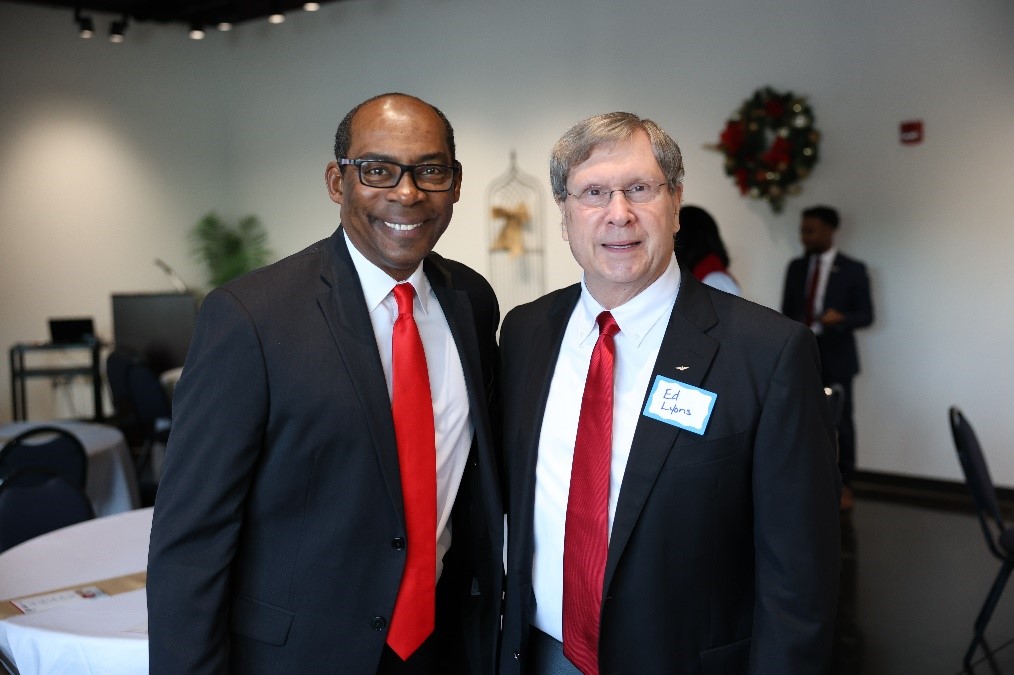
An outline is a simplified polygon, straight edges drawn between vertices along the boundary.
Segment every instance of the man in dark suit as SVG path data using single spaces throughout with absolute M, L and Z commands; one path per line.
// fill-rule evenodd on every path
M 829 206 L 814 206 L 803 211 L 800 233 L 805 255 L 790 262 L 786 272 L 782 303 L 782 313 L 809 326 L 816 335 L 822 363 L 822 379 L 825 385 L 840 384 L 843 390 L 842 408 L 838 426 L 839 464 L 843 485 L 840 509 L 847 512 L 853 507 L 852 480 L 855 468 L 855 436 L 853 418 L 853 378 L 860 371 L 854 331 L 870 325 L 874 319 L 868 274 L 864 264 L 839 252 L 833 243 L 840 221 L 838 212 Z
M 151 673 L 491 673 L 495 667 L 502 582 L 502 510 L 488 404 L 494 396 L 498 307 L 491 287 L 477 272 L 430 252 L 449 223 L 460 190 L 461 172 L 455 157 L 452 127 L 440 111 L 417 98 L 388 93 L 354 107 L 337 129 L 334 160 L 324 171 L 330 199 L 341 206 L 341 225 L 334 234 L 303 251 L 216 289 L 204 299 L 192 344 L 174 399 L 174 419 L 154 515 L 147 575 Z M 432 397 L 430 460 L 422 463 L 437 479 L 414 489 L 437 502 L 428 522 L 433 538 L 411 537 L 412 518 L 428 520 L 404 488 L 418 471 L 403 471 L 401 411 L 428 411 L 429 401 L 391 406 L 399 391 L 398 331 L 409 306 L 419 331 Z M 436 577 L 422 573 L 407 605 L 424 607 L 418 614 L 398 614 L 409 573 L 436 562 Z
M 838 473 L 834 463 L 830 414 L 821 390 L 818 355 L 812 332 L 770 310 L 702 284 L 677 265 L 672 249 L 682 194 L 683 167 L 679 147 L 657 124 L 628 113 L 611 113 L 580 122 L 558 141 L 551 156 L 551 183 L 563 217 L 563 235 L 584 272 L 582 282 L 510 311 L 501 330 L 506 481 L 508 486 L 508 574 L 501 670 L 503 674 L 824 673 L 829 667 L 839 568 Z

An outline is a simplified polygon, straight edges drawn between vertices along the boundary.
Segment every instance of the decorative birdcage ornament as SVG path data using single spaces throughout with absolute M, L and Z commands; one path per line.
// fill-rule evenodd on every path
M 487 192 L 490 246 L 490 280 L 497 294 L 502 315 L 514 307 L 537 298 L 544 293 L 544 242 L 542 222 L 542 197 L 538 180 L 517 169 L 516 154 L 512 149 L 510 153 L 510 165 L 507 172 L 493 181 Z

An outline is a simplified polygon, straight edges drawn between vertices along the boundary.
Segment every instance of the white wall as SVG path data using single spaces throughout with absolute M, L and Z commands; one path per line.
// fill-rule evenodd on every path
M 1014 5 L 1007 0 L 852 3 L 720 0 L 688 8 L 651 0 L 629 2 L 449 0 L 356 0 L 327 5 L 315 15 L 297 14 L 280 26 L 249 24 L 198 42 L 187 40 L 182 27 L 132 26 L 123 45 L 77 39 L 68 13 L 2 3 L 0 21 L 5 57 L 0 63 L 0 346 L 45 337 L 45 317 L 63 314 L 94 315 L 103 336 L 110 337 L 109 293 L 170 288 L 150 259 L 161 256 L 196 284 L 204 275 L 189 258 L 186 231 L 204 213 L 215 208 L 227 216 L 260 215 L 279 254 L 290 253 L 333 231 L 339 214 L 322 187 L 336 123 L 352 105 L 376 93 L 401 89 L 440 105 L 455 125 L 466 180 L 454 221 L 437 249 L 485 271 L 487 267 L 486 187 L 507 169 L 509 150 L 516 149 L 520 168 L 544 181 L 549 289 L 573 282 L 580 275 L 558 233 L 558 216 L 548 197 L 546 158 L 553 141 L 571 124 L 591 114 L 622 108 L 655 118 L 681 142 L 687 163 L 686 200 L 709 208 L 719 222 L 748 298 L 777 307 L 785 263 L 797 253 L 798 210 L 817 201 L 836 205 L 844 217 L 839 245 L 871 266 L 878 321 L 859 338 L 864 371 L 856 382 L 859 466 L 863 469 L 947 479 L 960 477 L 945 418 L 948 405 L 961 404 L 980 434 L 997 482 L 1014 486 L 1014 454 L 1005 450 L 1014 433 L 1012 369 L 1005 360 L 1005 347 L 1014 343 L 1013 280 L 1002 272 L 1014 240 L 1011 205 L 1014 91 Z M 716 141 L 725 120 L 754 89 L 766 85 L 808 95 L 823 134 L 821 163 L 780 216 L 761 203 L 743 199 L 722 172 L 721 156 L 702 147 Z M 916 118 L 926 123 L 926 142 L 905 148 L 898 141 L 899 121 Z M 47 386 L 33 388 L 32 416 L 62 407 Z M 6 362 L 0 369 L 0 416 L 10 416 Z

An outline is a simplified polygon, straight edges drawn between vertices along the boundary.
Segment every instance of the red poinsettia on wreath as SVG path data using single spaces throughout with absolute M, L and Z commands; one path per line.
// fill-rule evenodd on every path
M 726 123 L 717 145 L 711 147 L 725 155 L 725 173 L 731 176 L 743 195 L 768 201 L 776 213 L 782 210 L 786 195 L 801 192 L 800 182 L 807 177 L 817 161 L 820 132 L 815 128 L 813 111 L 804 98 L 789 92 L 780 93 L 769 87 L 756 90 Z

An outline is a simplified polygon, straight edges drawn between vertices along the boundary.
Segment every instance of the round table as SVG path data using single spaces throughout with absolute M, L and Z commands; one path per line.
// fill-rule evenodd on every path
M 145 590 L 141 588 L 8 617 L 0 621 L 0 650 L 23 673 L 102 673 L 107 675 L 148 673 L 147 615 Z M 10 612 L 8 600 L 145 572 L 153 509 L 148 508 L 92 520 L 57 530 L 25 542 L 0 554 L 0 604 Z
M 0 444 L 34 427 L 43 426 L 53 426 L 65 429 L 76 436 L 84 445 L 88 459 L 86 482 L 86 491 L 93 504 L 97 516 L 111 515 L 140 507 L 140 500 L 138 486 L 129 449 L 121 432 L 112 426 L 64 420 L 45 421 L 19 421 L 0 425 Z

